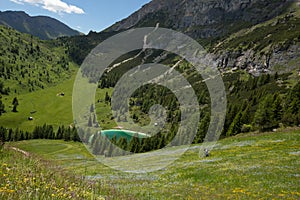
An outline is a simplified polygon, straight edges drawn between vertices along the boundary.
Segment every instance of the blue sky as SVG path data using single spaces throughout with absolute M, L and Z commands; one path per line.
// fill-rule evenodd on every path
M 41 15 L 49 16 L 57 19 L 61 21 L 69 26 L 86 34 L 91 30 L 98 32 L 108 27 L 118 21 L 125 18 L 140 8 L 151 0 L 1 0 L 0 5 L 0 11 L 13 10 L 24 11 L 32 16 Z

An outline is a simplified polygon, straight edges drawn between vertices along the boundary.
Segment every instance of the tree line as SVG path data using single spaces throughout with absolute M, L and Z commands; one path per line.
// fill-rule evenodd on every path
M 18 112 L 17 110 L 18 104 L 19 106 L 19 102 L 17 98 L 18 97 L 14 97 L 13 101 L 12 102 L 12 107 L 13 105 L 12 112 Z M 7 111 L 5 109 L 5 105 L 1 100 L 1 95 L 0 97 L 0 116 Z
M 71 141 L 80 142 L 81 140 L 79 135 L 78 134 L 77 129 L 69 126 L 67 127 L 63 126 L 59 126 L 59 128 L 55 131 L 52 125 L 49 125 L 45 124 L 41 126 L 36 126 L 33 131 L 24 131 L 17 128 L 15 129 L 8 129 L 1 126 L 0 129 L 0 141 L 4 142 L 19 141 L 25 140 L 40 139 L 49 139 L 58 140 Z

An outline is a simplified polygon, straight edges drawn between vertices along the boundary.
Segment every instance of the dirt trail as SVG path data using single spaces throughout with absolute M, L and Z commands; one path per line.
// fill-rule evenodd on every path
M 8 149 L 11 149 L 22 154 L 27 157 L 31 156 L 30 155 L 30 153 L 15 147 L 8 147 Z

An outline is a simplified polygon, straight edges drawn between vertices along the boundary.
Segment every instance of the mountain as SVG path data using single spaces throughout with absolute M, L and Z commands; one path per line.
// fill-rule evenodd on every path
M 284 0 L 267 0 L 265 1 L 257 0 L 178 0 L 153 0 L 131 15 L 127 18 L 115 24 L 107 29 L 106 31 L 115 31 L 124 30 L 135 27 L 156 26 L 157 22 L 162 27 L 169 28 L 183 32 L 191 36 L 196 39 L 201 38 L 215 38 L 224 36 L 242 28 L 251 26 L 268 20 L 284 12 L 291 2 Z
M 153 0 L 131 15 L 127 18 L 106 29 L 105 32 L 120 31 L 138 27 L 154 27 L 159 24 L 159 26 L 169 28 L 185 33 L 195 39 L 209 51 L 221 70 L 232 69 L 243 69 L 254 75 L 258 75 L 262 73 L 271 71 L 276 72 L 289 71 L 295 69 L 299 66 L 300 48 L 299 42 L 300 24 L 300 3 L 296 1 L 284 0 L 210 0 Z
M 75 68 L 65 52 L 66 50 L 61 43 L 55 42 L 55 40 L 48 41 L 42 40 L 27 34 L 21 33 L 10 27 L 0 25 L 0 83 L 4 83 L 4 87 L 9 87 L 9 91 L 12 93 L 24 93 L 46 88 L 58 84 L 64 80 L 69 79 Z
M 299 42 L 300 24 L 300 3 L 296 1 L 286 0 L 208 0 L 153 0 L 128 17 L 113 25 L 100 33 L 91 32 L 86 36 L 73 38 L 64 41 L 70 45 L 70 53 L 75 60 L 80 64 L 88 53 L 99 43 L 110 36 L 120 32 L 131 28 L 155 26 L 157 25 L 182 32 L 192 37 L 205 47 L 217 64 L 220 70 L 225 71 L 233 69 L 242 69 L 256 76 L 266 72 L 279 73 L 295 70 L 299 66 L 300 48 Z
M 50 39 L 54 39 L 58 37 L 80 35 L 80 32 L 77 31 L 72 29 L 66 25 L 59 21 L 53 18 L 45 16 L 33 16 L 35 17 L 30 16 L 24 12 L 22 11 L 9 11 L 1 12 L 0 10 L 0 24 L 8 26 L 17 30 L 20 32 L 27 33 L 40 38 L 41 39 L 46 40 Z
M 299 98 L 300 76 L 300 4 L 295 1 L 273 0 L 181 0 L 154 0 L 132 15 L 99 33 L 93 32 L 83 36 L 62 37 L 52 41 L 42 41 L 28 35 L 15 32 L 10 28 L 3 28 L 0 49 L 0 70 L 4 86 L 3 93 L 7 93 L 5 88 L 10 87 L 10 94 L 26 92 L 30 91 L 36 93 L 41 88 L 51 86 L 69 78 L 74 68 L 73 61 L 80 65 L 90 51 L 102 41 L 125 30 L 132 28 L 157 25 L 177 30 L 187 34 L 199 42 L 217 63 L 222 75 L 227 95 L 227 114 L 223 131 L 223 135 L 231 135 L 252 130 L 271 130 L 281 126 L 291 126 L 300 124 L 300 102 Z M 124 73 L 133 67 L 145 63 L 152 63 L 158 60 L 163 64 L 173 66 L 181 59 L 173 55 L 151 49 L 147 49 L 141 53 L 134 51 L 120 57 L 114 62 L 119 62 L 123 59 L 129 60 L 104 73 L 99 83 L 99 89 L 106 89 L 114 86 Z M 171 116 L 177 116 L 175 120 L 180 119 L 175 98 L 170 91 L 159 91 L 162 89 L 145 86 L 136 92 L 133 99 L 138 106 L 132 110 L 143 109 L 135 114 L 135 120 L 144 119 L 153 99 L 163 97 L 162 101 L 167 99 L 166 106 L 173 109 L 168 113 L 169 119 L 167 127 L 174 131 L 177 127 L 177 121 L 172 121 Z M 199 103 L 204 106 L 200 109 L 203 114 L 196 142 L 201 142 L 209 124 L 210 103 L 209 92 L 204 81 L 194 68 L 184 61 L 174 67 L 188 80 L 197 95 Z M 102 123 L 107 122 L 107 127 L 112 128 L 111 117 L 101 115 L 96 117 L 100 118 Z M 99 98 L 95 106 L 100 106 L 102 100 Z M 87 74 L 98 75 L 87 70 Z M 143 120 L 141 124 L 146 124 L 147 120 Z M 6 119 L 5 113 L 2 119 Z M 126 119 L 121 116 L 120 120 Z
M 298 90 L 300 86 L 300 5 L 299 1 L 279 0 L 153 0 L 125 19 L 113 25 L 100 33 L 91 32 L 85 36 L 77 36 L 69 38 L 62 38 L 63 43 L 67 46 L 69 55 L 79 64 L 83 61 L 87 54 L 98 44 L 110 36 L 132 28 L 155 26 L 170 28 L 185 33 L 199 42 L 207 51 L 210 56 L 216 63 L 221 72 L 226 89 L 227 99 L 227 113 L 223 133 L 228 136 L 251 130 L 271 130 L 281 126 L 300 125 Z M 174 66 L 180 58 L 149 49 L 140 54 L 136 52 L 131 52 L 121 57 L 129 61 L 107 71 L 100 81 L 99 87 L 104 88 L 113 87 L 126 71 L 139 64 L 150 63 L 160 60 L 160 63 Z M 210 105 L 209 94 L 205 85 L 197 73 L 188 67 L 187 63 L 180 63 L 176 69 L 180 71 L 191 84 L 199 98 L 199 105 Z M 172 102 L 170 95 L 152 95 L 161 94 L 150 86 L 137 91 L 134 97 L 136 102 L 143 102 L 142 108 L 144 113 L 150 106 L 149 99 L 158 99 L 162 96 Z M 203 119 L 200 123 L 200 130 L 197 141 L 201 141 L 209 122 L 209 111 L 208 106 L 202 109 L 204 114 Z M 92 71 L 87 71 L 86 74 L 97 74 Z

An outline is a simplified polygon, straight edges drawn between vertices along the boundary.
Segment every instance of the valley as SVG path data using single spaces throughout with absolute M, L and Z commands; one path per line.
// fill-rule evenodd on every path
M 60 22 L 47 17 L 30 17 L 24 12 L 0 12 L 0 80 L 0 199 L 200 199 L 300 199 L 299 177 L 300 173 L 300 29 L 300 5 L 297 1 L 275 0 L 253 0 L 249 1 L 235 0 L 222 1 L 178 0 L 153 0 L 128 17 L 99 32 L 91 31 L 85 35 L 69 28 Z M 159 28 L 167 28 L 184 33 L 199 43 L 220 74 L 225 87 L 226 112 L 212 117 L 213 101 L 207 83 L 216 77 L 204 79 L 195 66 L 182 57 L 171 52 L 156 49 L 144 48 L 125 53 L 110 63 L 99 80 L 97 69 L 85 68 L 87 55 L 95 53 L 94 48 L 107 39 L 125 31 L 151 26 L 154 32 Z M 117 96 L 128 95 L 131 85 L 125 82 L 118 94 L 114 93 L 116 87 L 125 74 L 133 78 L 136 72 L 133 68 L 151 63 L 161 64 L 171 69 L 159 78 L 163 78 L 174 69 L 189 85 L 185 88 L 175 88 L 184 91 L 191 89 L 195 94 L 197 109 L 192 104 L 184 107 L 171 89 L 153 82 L 145 84 L 135 90 L 127 100 L 128 114 L 122 102 L 114 102 L 120 107 L 113 112 L 112 100 Z M 216 138 L 206 138 L 210 125 L 214 127 L 222 123 L 222 129 L 213 134 Z M 80 107 L 73 95 L 78 91 L 83 91 L 80 100 L 88 106 Z M 97 90 L 90 103 L 90 91 L 85 87 L 88 83 Z M 182 117 L 185 110 L 193 114 L 191 118 Z M 82 110 L 83 116 L 75 116 L 76 109 Z M 83 78 L 78 82 L 74 81 L 81 74 Z M 191 125 L 194 119 L 198 119 L 195 127 Z M 210 156 L 203 156 L 206 148 Z M 154 110 L 158 104 L 162 110 Z M 226 115 L 223 125 L 222 114 Z

